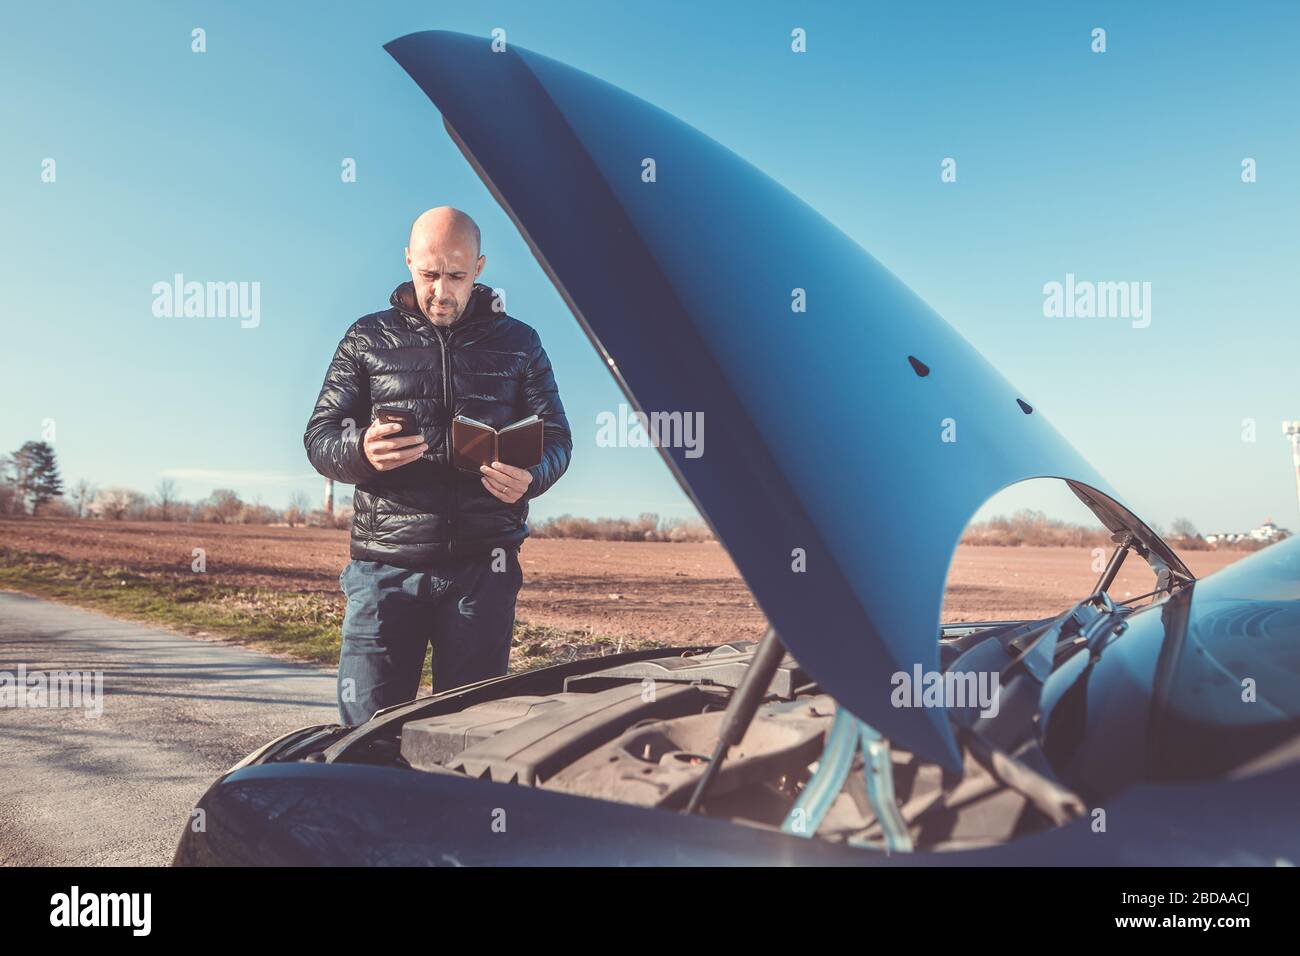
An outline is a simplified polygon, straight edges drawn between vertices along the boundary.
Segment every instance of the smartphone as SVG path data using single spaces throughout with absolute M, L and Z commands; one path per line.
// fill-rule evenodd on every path
M 374 410 L 374 421 L 381 424 L 393 422 L 401 422 L 402 428 L 395 433 L 391 433 L 383 437 L 387 438 L 406 437 L 420 434 L 414 413 L 408 409 L 392 406 L 377 406 Z

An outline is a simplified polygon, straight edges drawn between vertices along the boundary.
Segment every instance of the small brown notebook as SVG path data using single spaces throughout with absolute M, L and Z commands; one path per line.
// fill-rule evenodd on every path
M 544 422 L 539 416 L 533 415 L 498 430 L 478 421 L 458 415 L 452 421 L 452 438 L 453 460 L 457 468 L 478 473 L 480 466 L 496 461 L 526 469 L 538 465 L 542 459 Z

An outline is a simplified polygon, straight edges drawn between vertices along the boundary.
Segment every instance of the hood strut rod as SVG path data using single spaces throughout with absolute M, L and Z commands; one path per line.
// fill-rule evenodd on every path
M 731 746 L 741 742 L 785 655 L 785 649 L 774 629 L 770 625 L 751 661 L 747 671 L 730 699 L 721 724 L 718 742 L 712 757 L 683 812 L 688 815 L 695 813 L 720 769 Z
M 1095 596 L 1106 591 L 1113 582 L 1124 562 L 1130 549 L 1134 546 L 1136 540 L 1131 532 L 1122 532 L 1114 535 L 1112 539 L 1117 546 L 1092 593 Z

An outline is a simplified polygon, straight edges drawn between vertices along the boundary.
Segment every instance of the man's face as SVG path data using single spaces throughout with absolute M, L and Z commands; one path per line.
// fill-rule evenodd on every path
M 406 261 L 412 277 L 417 303 L 430 322 L 442 326 L 449 326 L 459 319 L 468 303 L 471 290 L 485 263 L 485 257 L 479 255 L 473 237 L 458 233 L 412 236 L 412 246 L 406 249 Z

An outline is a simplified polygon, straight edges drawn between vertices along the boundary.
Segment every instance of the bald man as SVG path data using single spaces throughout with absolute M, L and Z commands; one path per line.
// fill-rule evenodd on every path
M 571 434 L 549 361 L 535 330 L 510 316 L 491 288 L 476 281 L 485 265 L 479 228 L 466 213 L 440 206 L 418 216 L 411 229 L 405 259 L 412 279 L 394 289 L 388 309 L 362 317 L 348 329 L 334 354 L 304 436 L 308 457 L 319 474 L 355 486 L 349 560 L 339 579 L 347 598 L 337 694 L 341 721 L 350 727 L 370 719 L 377 710 L 415 698 L 430 642 L 434 692 L 506 673 L 517 594 L 523 580 L 518 551 L 528 534 L 528 503 L 551 487 L 567 469 L 572 449 Z M 544 421 L 542 462 L 529 470 L 494 461 L 477 475 L 454 468 L 451 457 L 451 420 L 459 414 L 499 428 L 535 414 Z M 413 436 L 397 437 L 401 422 L 377 423 L 373 411 L 380 405 L 410 410 L 419 429 Z

